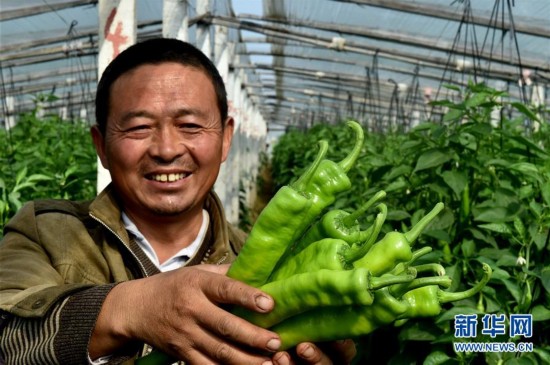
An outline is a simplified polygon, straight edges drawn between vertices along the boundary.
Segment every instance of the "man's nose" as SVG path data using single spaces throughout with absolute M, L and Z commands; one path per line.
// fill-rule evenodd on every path
M 167 126 L 157 130 L 153 139 L 152 144 L 150 147 L 150 152 L 153 157 L 165 161 L 172 161 L 185 153 L 186 148 L 182 135 L 172 126 Z

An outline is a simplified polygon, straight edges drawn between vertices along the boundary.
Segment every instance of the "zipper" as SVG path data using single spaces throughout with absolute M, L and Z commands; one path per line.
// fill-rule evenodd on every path
M 138 264 L 144 276 L 147 277 L 149 276 L 147 271 L 141 262 L 137 257 L 133 251 L 127 246 L 123 239 L 119 235 L 100 219 L 95 216 L 91 213 L 89 213 L 90 216 L 99 223 L 116 237 L 117 237 L 122 244 L 132 256 Z

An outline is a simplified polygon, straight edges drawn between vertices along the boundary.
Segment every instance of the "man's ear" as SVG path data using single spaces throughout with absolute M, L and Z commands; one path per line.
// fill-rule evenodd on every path
M 108 169 L 108 159 L 106 158 L 105 147 L 105 142 L 104 137 L 96 124 L 90 128 L 90 131 L 95 148 L 102 165 L 106 169 Z
M 234 130 L 234 120 L 232 117 L 228 117 L 225 122 L 223 132 L 223 137 L 222 135 L 223 140 L 222 151 L 222 162 L 225 162 L 229 153 L 233 136 Z

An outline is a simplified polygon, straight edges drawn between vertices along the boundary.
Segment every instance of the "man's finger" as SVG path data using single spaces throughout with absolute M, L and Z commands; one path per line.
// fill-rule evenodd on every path
M 349 364 L 356 355 L 356 350 L 355 343 L 351 340 L 344 340 L 340 341 L 333 341 L 320 344 L 304 343 L 299 344 L 296 348 L 296 354 L 308 364 L 315 365 Z
M 279 349 L 281 342 L 277 334 L 271 331 L 258 327 L 239 317 L 231 314 L 221 309 L 215 309 L 211 311 L 210 315 L 201 317 L 201 324 L 212 333 L 220 338 L 236 343 L 246 344 L 252 348 L 263 349 L 267 352 L 274 352 Z
M 205 280 L 211 280 L 206 287 L 206 293 L 211 301 L 221 304 L 228 304 L 237 305 L 259 313 L 265 313 L 271 311 L 275 305 L 274 301 L 270 296 L 258 289 L 237 280 L 232 279 L 222 275 L 212 274 Z

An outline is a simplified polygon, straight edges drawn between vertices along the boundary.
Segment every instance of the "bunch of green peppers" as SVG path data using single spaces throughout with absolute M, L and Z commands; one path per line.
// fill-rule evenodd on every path
M 348 125 L 355 131 L 355 144 L 350 154 L 338 163 L 325 159 L 329 143 L 321 140 L 318 156 L 309 168 L 293 184 L 280 189 L 258 217 L 239 256 L 229 269 L 228 276 L 262 289 L 274 298 L 276 305 L 272 313 L 260 314 L 236 307 L 232 312 L 259 326 L 271 329 L 280 335 L 283 349 L 288 349 L 304 341 L 331 341 L 366 335 L 384 325 L 398 324 L 411 318 L 437 316 L 443 309 L 442 304 L 471 297 L 480 291 L 490 279 L 491 268 L 483 264 L 483 276 L 477 284 L 464 292 L 454 293 L 443 290 L 450 287 L 451 281 L 439 263 L 416 265 L 416 260 L 432 250 L 428 246 L 413 251 L 413 244 L 444 207 L 443 203 L 439 203 L 407 232 L 389 232 L 380 238 L 380 232 L 387 214 L 387 205 L 379 202 L 387 193 L 380 191 L 354 213 L 330 208 L 338 194 L 351 188 L 347 172 L 352 168 L 360 154 L 363 142 L 363 127 L 352 120 Z M 138 360 L 137 364 L 170 364 L 173 358 L 154 350 L 150 355 Z M 375 203 L 379 212 L 368 229 L 362 230 L 359 220 Z

